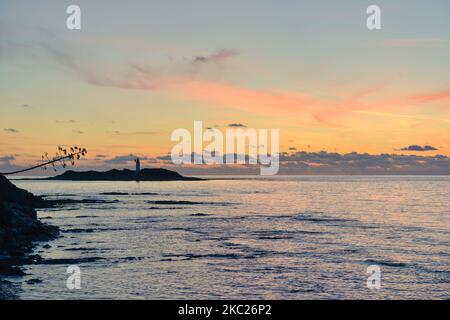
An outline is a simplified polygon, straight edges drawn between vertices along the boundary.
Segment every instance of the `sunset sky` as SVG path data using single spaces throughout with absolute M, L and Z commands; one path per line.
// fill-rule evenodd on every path
M 53 152 L 57 145 L 82 145 L 89 150 L 89 165 L 100 166 L 102 161 L 132 154 L 150 158 L 168 154 L 174 144 L 170 139 L 171 132 L 179 127 L 193 130 L 193 120 L 202 120 L 205 126 L 225 129 L 229 124 L 238 123 L 251 128 L 280 128 L 280 151 L 292 151 L 383 154 L 450 155 L 450 2 L 446 0 L 420 1 L 287 1 L 241 0 L 213 1 L 209 0 L 175 1 L 0 1 L 0 167 L 25 165 L 39 159 L 44 151 Z M 369 31 L 366 27 L 366 7 L 375 3 L 381 7 L 382 30 Z M 81 7 L 82 30 L 66 29 L 66 6 L 75 3 Z M 429 151 L 400 150 L 413 145 L 434 147 Z

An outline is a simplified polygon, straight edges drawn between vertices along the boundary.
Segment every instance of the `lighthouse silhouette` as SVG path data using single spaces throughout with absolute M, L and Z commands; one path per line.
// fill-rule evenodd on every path
M 136 165 L 135 174 L 138 175 L 140 171 L 140 159 L 138 158 L 135 159 Z

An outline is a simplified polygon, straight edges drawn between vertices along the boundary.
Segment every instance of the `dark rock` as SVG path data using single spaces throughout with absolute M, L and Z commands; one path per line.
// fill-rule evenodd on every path
M 5 266 L 0 266 L 0 274 L 4 276 L 21 276 L 26 275 L 26 273 L 18 267 L 14 266 L 13 266 L 3 265 Z
M 31 252 L 34 241 L 46 241 L 55 237 L 58 233 L 58 228 L 44 224 L 38 220 L 35 208 L 45 206 L 45 202 L 42 198 L 35 196 L 31 193 L 22 189 L 18 188 L 7 179 L 0 174 L 0 256 L 4 257 L 0 262 L 0 275 L 22 275 L 20 269 L 11 266 L 26 263 L 26 260 L 35 259 L 31 257 L 26 258 L 26 254 Z
M 54 200 L 45 200 L 43 206 L 48 207 L 59 207 L 68 205 L 79 204 L 108 204 L 117 203 L 120 201 L 118 200 L 111 200 L 91 199 L 56 199 Z
M 18 291 L 17 285 L 10 281 L 6 280 L 1 280 L 0 278 L 0 300 L 13 300 L 18 299 L 17 295 L 17 291 Z
M 0 174 L 0 204 L 4 202 L 16 203 L 21 205 L 30 207 L 34 208 L 39 207 L 44 204 L 44 200 L 40 197 L 36 196 L 29 192 L 25 190 L 21 189 L 17 187 L 13 184 L 6 178 Z
M 29 279 L 31 280 L 27 280 L 26 283 L 30 285 L 38 284 L 44 282 L 40 279 Z

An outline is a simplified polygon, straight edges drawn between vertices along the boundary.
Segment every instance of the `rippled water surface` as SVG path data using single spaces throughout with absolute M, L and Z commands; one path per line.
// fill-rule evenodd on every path
M 40 264 L 25 266 L 26 276 L 13 279 L 21 285 L 19 297 L 25 299 L 70 299 L 74 298 L 101 299 L 193 299 L 216 298 L 271 299 L 377 299 L 450 298 L 450 177 L 296 177 L 264 180 L 219 180 L 184 182 L 94 182 L 14 181 L 17 185 L 39 195 L 46 195 L 52 198 L 95 200 L 51 210 L 40 210 L 38 214 L 46 222 L 60 227 L 62 237 L 50 242 L 51 248 L 44 248 L 40 243 L 36 250 L 44 259 Z M 370 290 L 366 287 L 367 267 L 375 264 L 381 267 L 381 290 Z M 81 290 L 68 290 L 66 286 L 68 265 L 78 265 L 81 269 Z M 29 279 L 38 279 L 42 282 L 27 285 Z

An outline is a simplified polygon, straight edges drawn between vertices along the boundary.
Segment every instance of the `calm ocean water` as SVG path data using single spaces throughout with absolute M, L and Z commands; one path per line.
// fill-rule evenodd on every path
M 51 248 L 37 247 L 36 251 L 45 259 L 42 264 L 25 266 L 26 276 L 10 279 L 20 285 L 19 297 L 25 299 L 194 299 L 217 298 L 268 299 L 413 299 L 423 298 L 450 299 L 450 177 L 293 177 L 262 180 L 217 180 L 194 182 L 96 182 L 14 181 L 16 185 L 39 195 L 48 195 L 52 198 L 101 200 L 90 203 L 72 204 L 59 209 L 40 210 L 38 214 L 46 222 L 60 227 L 62 237 L 50 242 Z M 370 290 L 366 287 L 367 267 L 375 264 L 381 267 L 381 290 Z M 68 265 L 78 265 L 81 269 L 81 290 L 69 290 L 66 286 Z M 27 284 L 30 279 L 40 279 L 41 283 Z

